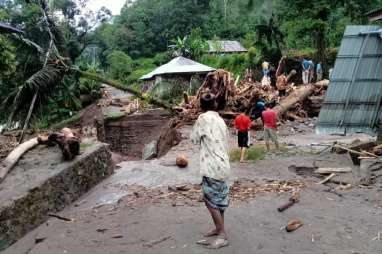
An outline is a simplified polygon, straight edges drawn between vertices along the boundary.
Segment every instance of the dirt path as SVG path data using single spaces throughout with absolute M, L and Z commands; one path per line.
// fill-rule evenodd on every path
M 227 212 L 227 228 L 231 245 L 219 251 L 206 250 L 194 243 L 201 238 L 201 234 L 212 227 L 212 223 L 203 204 L 181 193 L 177 195 L 176 203 L 168 193 L 166 186 L 176 184 L 197 184 L 201 181 L 198 172 L 198 150 L 186 139 L 161 159 L 147 162 L 139 161 L 121 163 L 115 174 L 96 187 L 79 201 L 61 213 L 64 217 L 73 218 L 74 222 L 66 222 L 56 219 L 52 219 L 29 234 L 3 253 L 5 254 L 26 253 L 30 254 L 87 253 L 91 254 L 104 253 L 116 254 L 123 253 L 165 254 L 170 253 L 257 253 L 261 254 L 294 253 L 302 254 L 311 253 L 353 253 L 378 254 L 382 253 L 382 183 L 366 188 L 355 187 L 349 190 L 334 193 L 330 191 L 332 186 L 319 186 L 313 183 L 320 180 L 308 174 L 298 175 L 287 168 L 292 165 L 296 165 L 310 167 L 316 156 L 310 152 L 311 133 L 307 133 L 292 139 L 299 143 L 290 147 L 285 154 L 268 154 L 265 159 L 254 164 L 233 164 L 233 175 L 230 180 L 231 184 L 238 179 L 245 179 L 257 186 L 263 186 L 275 180 L 297 180 L 308 183 L 308 187 L 301 192 L 301 202 L 281 214 L 275 209 L 289 199 L 290 193 L 256 193 L 254 198 L 249 198 L 244 201 L 234 200 Z M 348 155 L 326 154 L 319 165 L 342 166 L 352 166 Z M 190 158 L 190 166 L 182 171 L 171 164 L 178 153 L 184 153 Z M 290 219 L 300 218 L 305 226 L 292 233 L 286 233 L 283 228 Z M 318 142 L 330 142 L 334 137 L 316 138 Z M 189 134 L 189 127 L 182 130 L 185 137 Z M 235 147 L 235 140 L 232 134 L 231 146 Z

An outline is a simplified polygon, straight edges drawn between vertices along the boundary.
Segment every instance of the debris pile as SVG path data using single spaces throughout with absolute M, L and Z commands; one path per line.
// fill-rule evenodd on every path
M 177 113 L 179 122 L 185 123 L 194 121 L 198 116 L 201 111 L 198 101 L 202 93 L 209 92 L 216 96 L 217 106 L 222 116 L 226 118 L 234 118 L 239 112 L 243 112 L 250 114 L 253 107 L 257 100 L 261 98 L 269 102 L 274 102 L 278 104 L 275 109 L 283 118 L 302 122 L 307 118 L 311 116 L 317 116 L 321 107 L 329 81 L 325 80 L 317 83 L 306 86 L 297 86 L 293 84 L 288 84 L 286 92 L 286 97 L 279 97 L 277 89 L 270 86 L 264 86 L 260 83 L 255 81 L 251 81 L 247 79 L 243 80 L 239 83 L 239 76 L 235 81 L 230 73 L 224 70 L 218 70 L 207 75 L 205 80 L 195 96 L 190 96 L 184 95 L 184 101 L 180 105 L 173 108 Z
M 188 205 L 192 206 L 199 202 L 203 202 L 201 186 L 197 185 L 187 184 L 188 185 L 174 186 L 170 186 L 166 189 L 160 188 L 154 189 L 136 185 L 128 186 L 130 194 L 123 199 L 122 202 L 128 205 L 135 205 L 151 203 L 171 202 L 173 206 Z M 264 193 L 283 193 L 290 192 L 292 193 L 297 192 L 307 187 L 308 183 L 309 182 L 297 179 L 282 181 L 284 180 L 268 180 L 264 183 L 258 183 L 254 180 L 244 179 L 240 179 L 235 181 L 233 185 L 230 188 L 230 199 L 232 202 L 239 201 L 247 201 L 256 197 L 257 194 Z
M 0 161 L 7 157 L 7 156 L 18 144 L 17 139 L 15 136 L 11 136 L 11 135 L 9 136 L 0 136 Z

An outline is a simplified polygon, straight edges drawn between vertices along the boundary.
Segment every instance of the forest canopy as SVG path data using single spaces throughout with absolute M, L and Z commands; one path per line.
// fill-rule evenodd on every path
M 346 25 L 368 23 L 366 12 L 382 7 L 382 0 L 319 0 L 315 1 L 293 0 L 145 0 L 127 1 L 119 16 L 113 16 L 105 6 L 95 13 L 83 8 L 90 3 L 86 0 L 0 0 L 0 24 L 6 24 L 23 32 L 11 33 L 0 30 L 0 97 L 1 101 L 15 102 L 19 99 L 17 112 L 21 120 L 26 115 L 30 101 L 37 90 L 40 91 L 37 101 L 39 106 L 34 111 L 34 118 L 39 124 L 58 120 L 70 116 L 84 106 L 79 100 L 81 95 L 99 89 L 99 84 L 65 72 L 60 72 L 53 89 L 42 90 L 30 85 L 25 96 L 15 96 L 20 89 L 30 83 L 32 77 L 47 65 L 47 60 L 62 59 L 69 65 L 122 82 L 127 86 L 137 87 L 139 77 L 171 59 L 176 54 L 181 54 L 217 68 L 225 68 L 235 73 L 240 73 L 247 67 L 259 68 L 261 61 L 267 60 L 276 64 L 281 55 L 290 54 L 304 56 L 308 54 L 312 58 L 325 64 L 330 57 L 330 53 L 339 46 Z M 207 40 L 238 40 L 249 50 L 247 54 L 216 57 L 204 54 Z M 6 121 L 11 110 L 9 106 L 0 111 L 0 122 Z

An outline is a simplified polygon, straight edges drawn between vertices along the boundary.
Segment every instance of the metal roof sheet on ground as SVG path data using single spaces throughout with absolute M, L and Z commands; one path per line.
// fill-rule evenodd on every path
M 170 74 L 191 73 L 205 73 L 210 72 L 215 70 L 214 68 L 207 66 L 189 59 L 182 57 L 177 57 L 172 60 L 166 64 L 163 65 L 159 67 L 153 71 L 147 74 L 142 76 L 140 79 L 142 80 L 146 79 L 150 79 L 157 75 Z
M 319 134 L 323 133 L 332 134 L 341 134 L 361 132 L 373 134 L 381 123 L 382 89 L 382 38 L 378 32 L 382 28 L 377 26 L 347 26 L 336 61 L 332 76 L 318 120 L 316 131 Z
M 247 49 L 242 46 L 240 42 L 236 41 L 213 41 L 209 40 L 208 42 L 207 40 L 209 47 L 209 53 L 215 53 L 219 52 L 223 53 L 238 52 L 247 52 Z

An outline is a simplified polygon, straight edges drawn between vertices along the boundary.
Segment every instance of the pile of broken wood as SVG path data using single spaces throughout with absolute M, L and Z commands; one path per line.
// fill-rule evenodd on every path
M 250 114 L 253 107 L 257 100 L 261 98 L 268 102 L 274 102 L 278 105 L 274 108 L 279 115 L 285 119 L 290 119 L 303 122 L 305 118 L 311 115 L 317 115 L 321 107 L 329 81 L 325 80 L 305 86 L 297 86 L 293 84 L 289 84 L 287 88 L 287 97 L 279 97 L 278 92 L 275 88 L 268 86 L 263 86 L 260 82 L 245 80 L 239 82 L 239 77 L 234 80 L 231 73 L 224 70 L 218 70 L 207 75 L 205 80 L 194 97 L 184 94 L 184 100 L 180 105 L 173 108 L 177 113 L 179 122 L 184 123 L 191 122 L 195 120 L 201 112 L 199 101 L 201 94 L 208 92 L 212 93 L 216 96 L 218 108 L 222 116 L 226 118 L 233 118 L 241 112 Z
M 158 188 L 154 189 L 136 185 L 129 186 L 128 192 L 132 193 L 123 198 L 122 203 L 129 205 L 144 205 L 148 203 L 154 203 L 171 202 L 173 206 L 182 206 L 187 205 L 192 206 L 199 202 L 203 202 L 201 186 L 200 185 L 186 184 L 187 185 L 170 186 L 166 189 L 162 188 Z M 230 188 L 230 198 L 231 202 L 240 201 L 247 201 L 254 198 L 259 194 L 264 193 L 287 193 L 298 192 L 306 188 L 310 183 L 307 181 L 297 179 L 285 180 L 277 180 L 269 179 L 262 183 L 247 179 L 237 179 Z
M 344 190 L 349 189 L 354 186 L 370 185 L 374 183 L 382 177 L 382 156 L 381 158 L 382 145 L 378 145 L 375 141 L 367 141 L 361 142 L 360 140 L 356 140 L 347 146 L 336 143 L 336 142 L 323 150 L 334 152 L 339 154 L 348 153 L 353 163 L 354 167 L 324 168 L 317 167 L 316 160 L 313 164 L 315 169 L 314 173 L 326 177 L 318 184 L 323 184 L 330 182 L 340 185 L 335 190 Z

